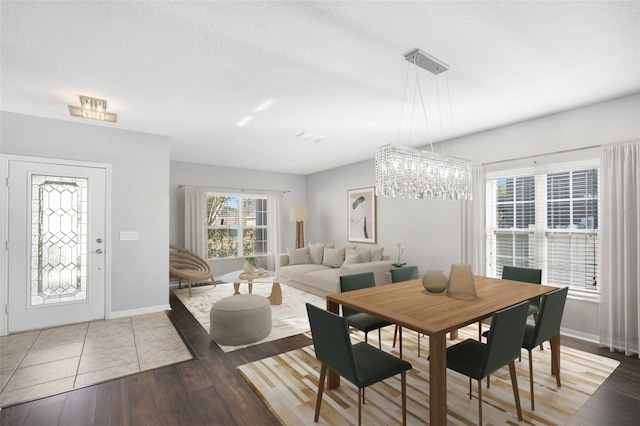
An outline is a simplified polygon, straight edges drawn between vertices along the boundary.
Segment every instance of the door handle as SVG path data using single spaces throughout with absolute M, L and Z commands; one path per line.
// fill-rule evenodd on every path
M 92 253 L 101 254 L 103 253 L 102 249 L 98 249 L 95 251 L 90 252 Z

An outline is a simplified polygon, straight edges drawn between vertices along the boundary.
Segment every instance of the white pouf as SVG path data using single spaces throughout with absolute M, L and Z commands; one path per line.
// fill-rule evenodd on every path
M 271 305 L 267 297 L 251 294 L 242 294 L 225 298 L 213 304 L 210 311 L 210 337 L 217 343 L 229 346 L 237 346 L 252 343 L 267 337 L 270 333 L 272 328 L 272 318 Z

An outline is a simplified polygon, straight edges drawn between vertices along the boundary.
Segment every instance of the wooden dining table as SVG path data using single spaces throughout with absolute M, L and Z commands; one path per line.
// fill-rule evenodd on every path
M 447 414 L 446 357 L 446 334 L 457 330 L 467 325 L 490 317 L 495 312 L 522 302 L 536 298 L 555 289 L 554 287 L 486 277 L 474 276 L 477 297 L 467 300 L 452 298 L 443 293 L 437 294 L 430 293 L 425 290 L 420 279 L 333 294 L 326 296 L 327 310 L 339 314 L 339 305 L 346 306 L 427 335 L 429 339 L 429 391 L 430 425 L 446 425 Z M 551 339 L 552 363 L 560 372 L 559 335 Z M 329 370 L 327 385 L 330 390 L 340 385 L 340 375 Z

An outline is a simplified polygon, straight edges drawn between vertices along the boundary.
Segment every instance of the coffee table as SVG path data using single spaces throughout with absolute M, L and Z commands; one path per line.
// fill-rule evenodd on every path
M 223 275 L 219 278 L 224 282 L 229 282 L 234 284 L 234 291 L 233 295 L 240 295 L 240 284 L 244 283 L 248 284 L 248 290 L 249 294 L 252 294 L 253 284 L 266 284 L 271 283 L 272 285 L 271 294 L 267 297 L 272 305 L 280 305 L 282 302 L 282 292 L 278 276 L 272 271 L 267 271 L 265 270 L 263 274 L 253 273 L 255 274 L 246 274 L 244 270 L 238 270 Z

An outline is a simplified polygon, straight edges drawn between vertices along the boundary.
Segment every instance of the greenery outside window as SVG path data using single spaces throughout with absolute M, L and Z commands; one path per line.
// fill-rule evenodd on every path
M 569 286 L 573 290 L 597 294 L 600 273 L 599 232 L 599 167 L 595 164 L 591 166 L 566 164 L 541 170 L 523 170 L 492 173 L 486 180 L 487 230 L 486 261 L 488 276 L 501 277 L 503 266 L 508 265 L 543 269 L 543 283 L 559 286 Z
M 254 195 L 236 195 L 208 193 L 206 205 L 207 237 L 207 250 L 209 258 L 233 258 L 264 255 L 268 253 L 268 232 L 267 228 L 268 200 L 266 196 Z

